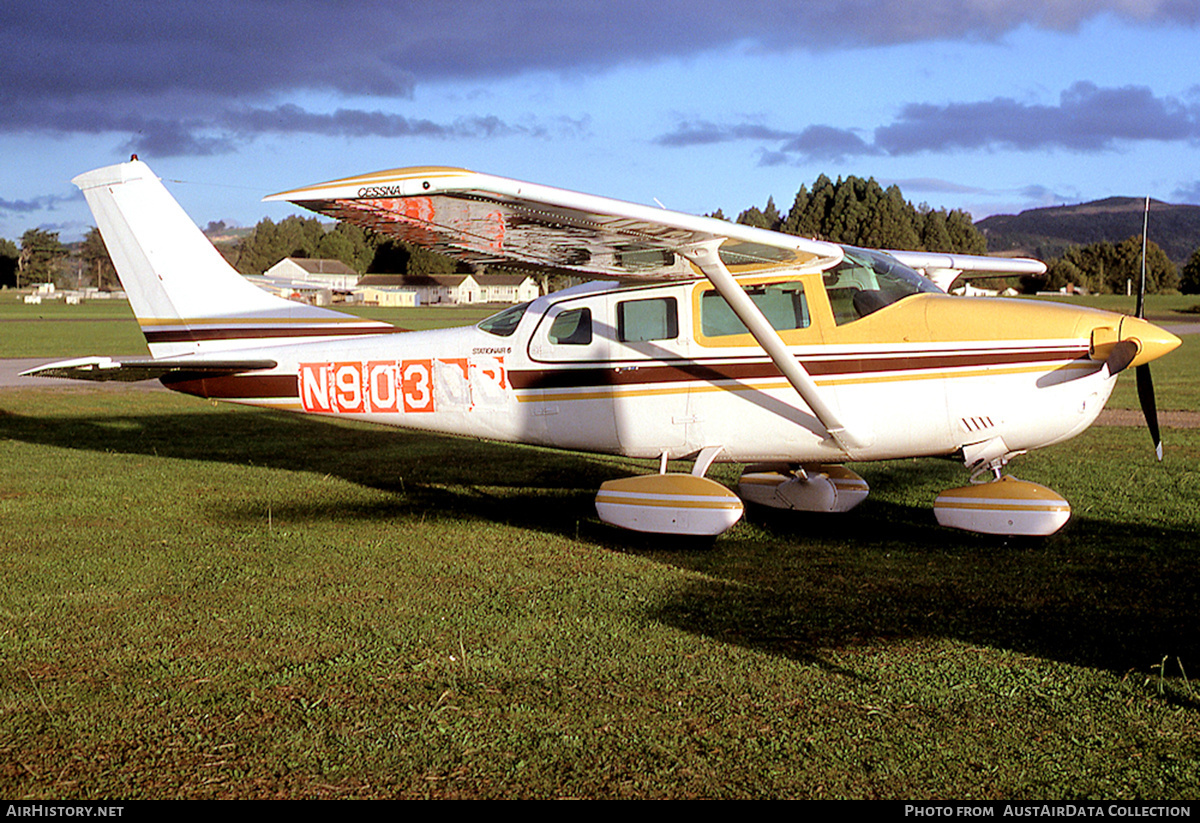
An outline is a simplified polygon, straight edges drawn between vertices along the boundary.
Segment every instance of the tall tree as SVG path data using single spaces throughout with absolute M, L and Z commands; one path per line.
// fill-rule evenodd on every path
M 768 210 L 753 208 L 742 213 L 737 221 L 802 236 L 867 247 L 986 254 L 986 242 L 965 212 L 934 211 L 924 204 L 919 211 L 906 201 L 899 187 L 894 184 L 885 190 L 875 179 L 851 176 L 833 181 L 821 174 L 810 189 L 801 186 L 786 217 L 773 219 L 773 201 L 768 201 Z
M 17 283 L 17 278 L 20 255 L 20 251 L 14 241 L 0 237 L 0 288 L 15 287 Z
M 84 262 L 85 268 L 94 281 L 97 288 L 103 290 L 106 284 L 111 287 L 119 287 L 114 268 L 108 249 L 98 228 L 93 227 L 86 235 L 80 248 L 79 253 Z
M 1180 291 L 1185 294 L 1200 294 L 1200 247 L 1191 254 L 1189 259 L 1183 268 L 1179 285 Z
M 1103 241 L 1082 246 L 1070 246 L 1059 259 L 1050 261 L 1048 286 L 1061 288 L 1060 279 L 1082 285 L 1092 292 L 1124 294 L 1128 288 L 1136 289 L 1140 278 L 1142 238 L 1138 235 L 1116 244 Z M 1147 244 L 1147 291 L 1152 293 L 1175 290 L 1179 281 L 1175 266 L 1157 244 L 1151 241 Z
M 19 259 L 18 287 L 35 282 L 51 282 L 58 272 L 60 262 L 67 256 L 68 251 L 59 240 L 59 233 L 30 228 L 23 234 Z
M 411 245 L 402 241 L 388 239 L 379 242 L 373 259 L 367 271 L 371 273 L 421 275 L 453 274 L 457 271 L 458 265 L 456 260 L 420 247 Z

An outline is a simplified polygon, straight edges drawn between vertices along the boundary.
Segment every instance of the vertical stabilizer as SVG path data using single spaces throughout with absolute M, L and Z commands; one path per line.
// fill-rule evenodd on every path
M 222 257 L 145 164 L 136 160 L 80 174 L 72 182 L 83 191 L 154 358 L 290 343 L 321 337 L 396 331 L 391 325 L 362 320 L 342 313 L 296 303 L 268 294 L 242 277 Z

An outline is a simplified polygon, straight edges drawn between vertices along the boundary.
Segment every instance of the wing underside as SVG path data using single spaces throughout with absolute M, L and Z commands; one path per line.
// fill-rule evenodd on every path
M 670 280 L 702 276 L 681 252 L 719 239 L 721 259 L 733 272 L 828 266 L 842 257 L 838 246 L 721 221 L 455 169 L 403 169 L 327 183 L 270 196 L 267 200 L 287 200 L 304 208 L 473 263 L 523 267 L 602 278 Z

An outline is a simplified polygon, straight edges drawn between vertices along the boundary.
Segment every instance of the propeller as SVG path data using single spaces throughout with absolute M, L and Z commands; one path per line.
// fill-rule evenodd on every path
M 1143 364 L 1135 368 L 1138 395 L 1142 410 L 1146 420 L 1148 428 L 1154 443 L 1157 460 L 1161 462 L 1163 458 L 1163 446 L 1159 430 L 1156 403 L 1149 364 Z
M 1163 458 L 1163 446 L 1160 434 L 1156 403 L 1149 363 L 1143 363 L 1135 368 L 1139 401 L 1150 433 L 1155 446 L 1156 459 L 1161 462 Z M 1146 252 L 1149 205 L 1149 198 L 1147 195 L 1145 203 L 1142 243 L 1141 273 L 1136 308 L 1136 315 L 1140 320 L 1145 320 L 1145 301 L 1147 270 Z

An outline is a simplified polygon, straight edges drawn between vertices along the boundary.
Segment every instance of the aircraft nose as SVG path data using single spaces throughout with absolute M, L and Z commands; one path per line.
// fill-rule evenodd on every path
M 1181 344 L 1181 340 L 1175 335 L 1147 321 L 1135 317 L 1123 316 L 1116 324 L 1093 327 L 1091 335 L 1091 359 L 1103 361 L 1107 359 L 1115 346 L 1120 343 L 1132 343 L 1136 348 L 1136 354 L 1123 368 L 1140 366 L 1150 362 L 1172 351 Z
M 1142 319 L 1134 317 L 1127 317 L 1122 320 L 1119 331 L 1121 340 L 1131 340 L 1139 343 L 1139 353 L 1130 365 L 1136 367 L 1152 361 L 1168 353 L 1181 345 L 1181 340 L 1176 335 Z

